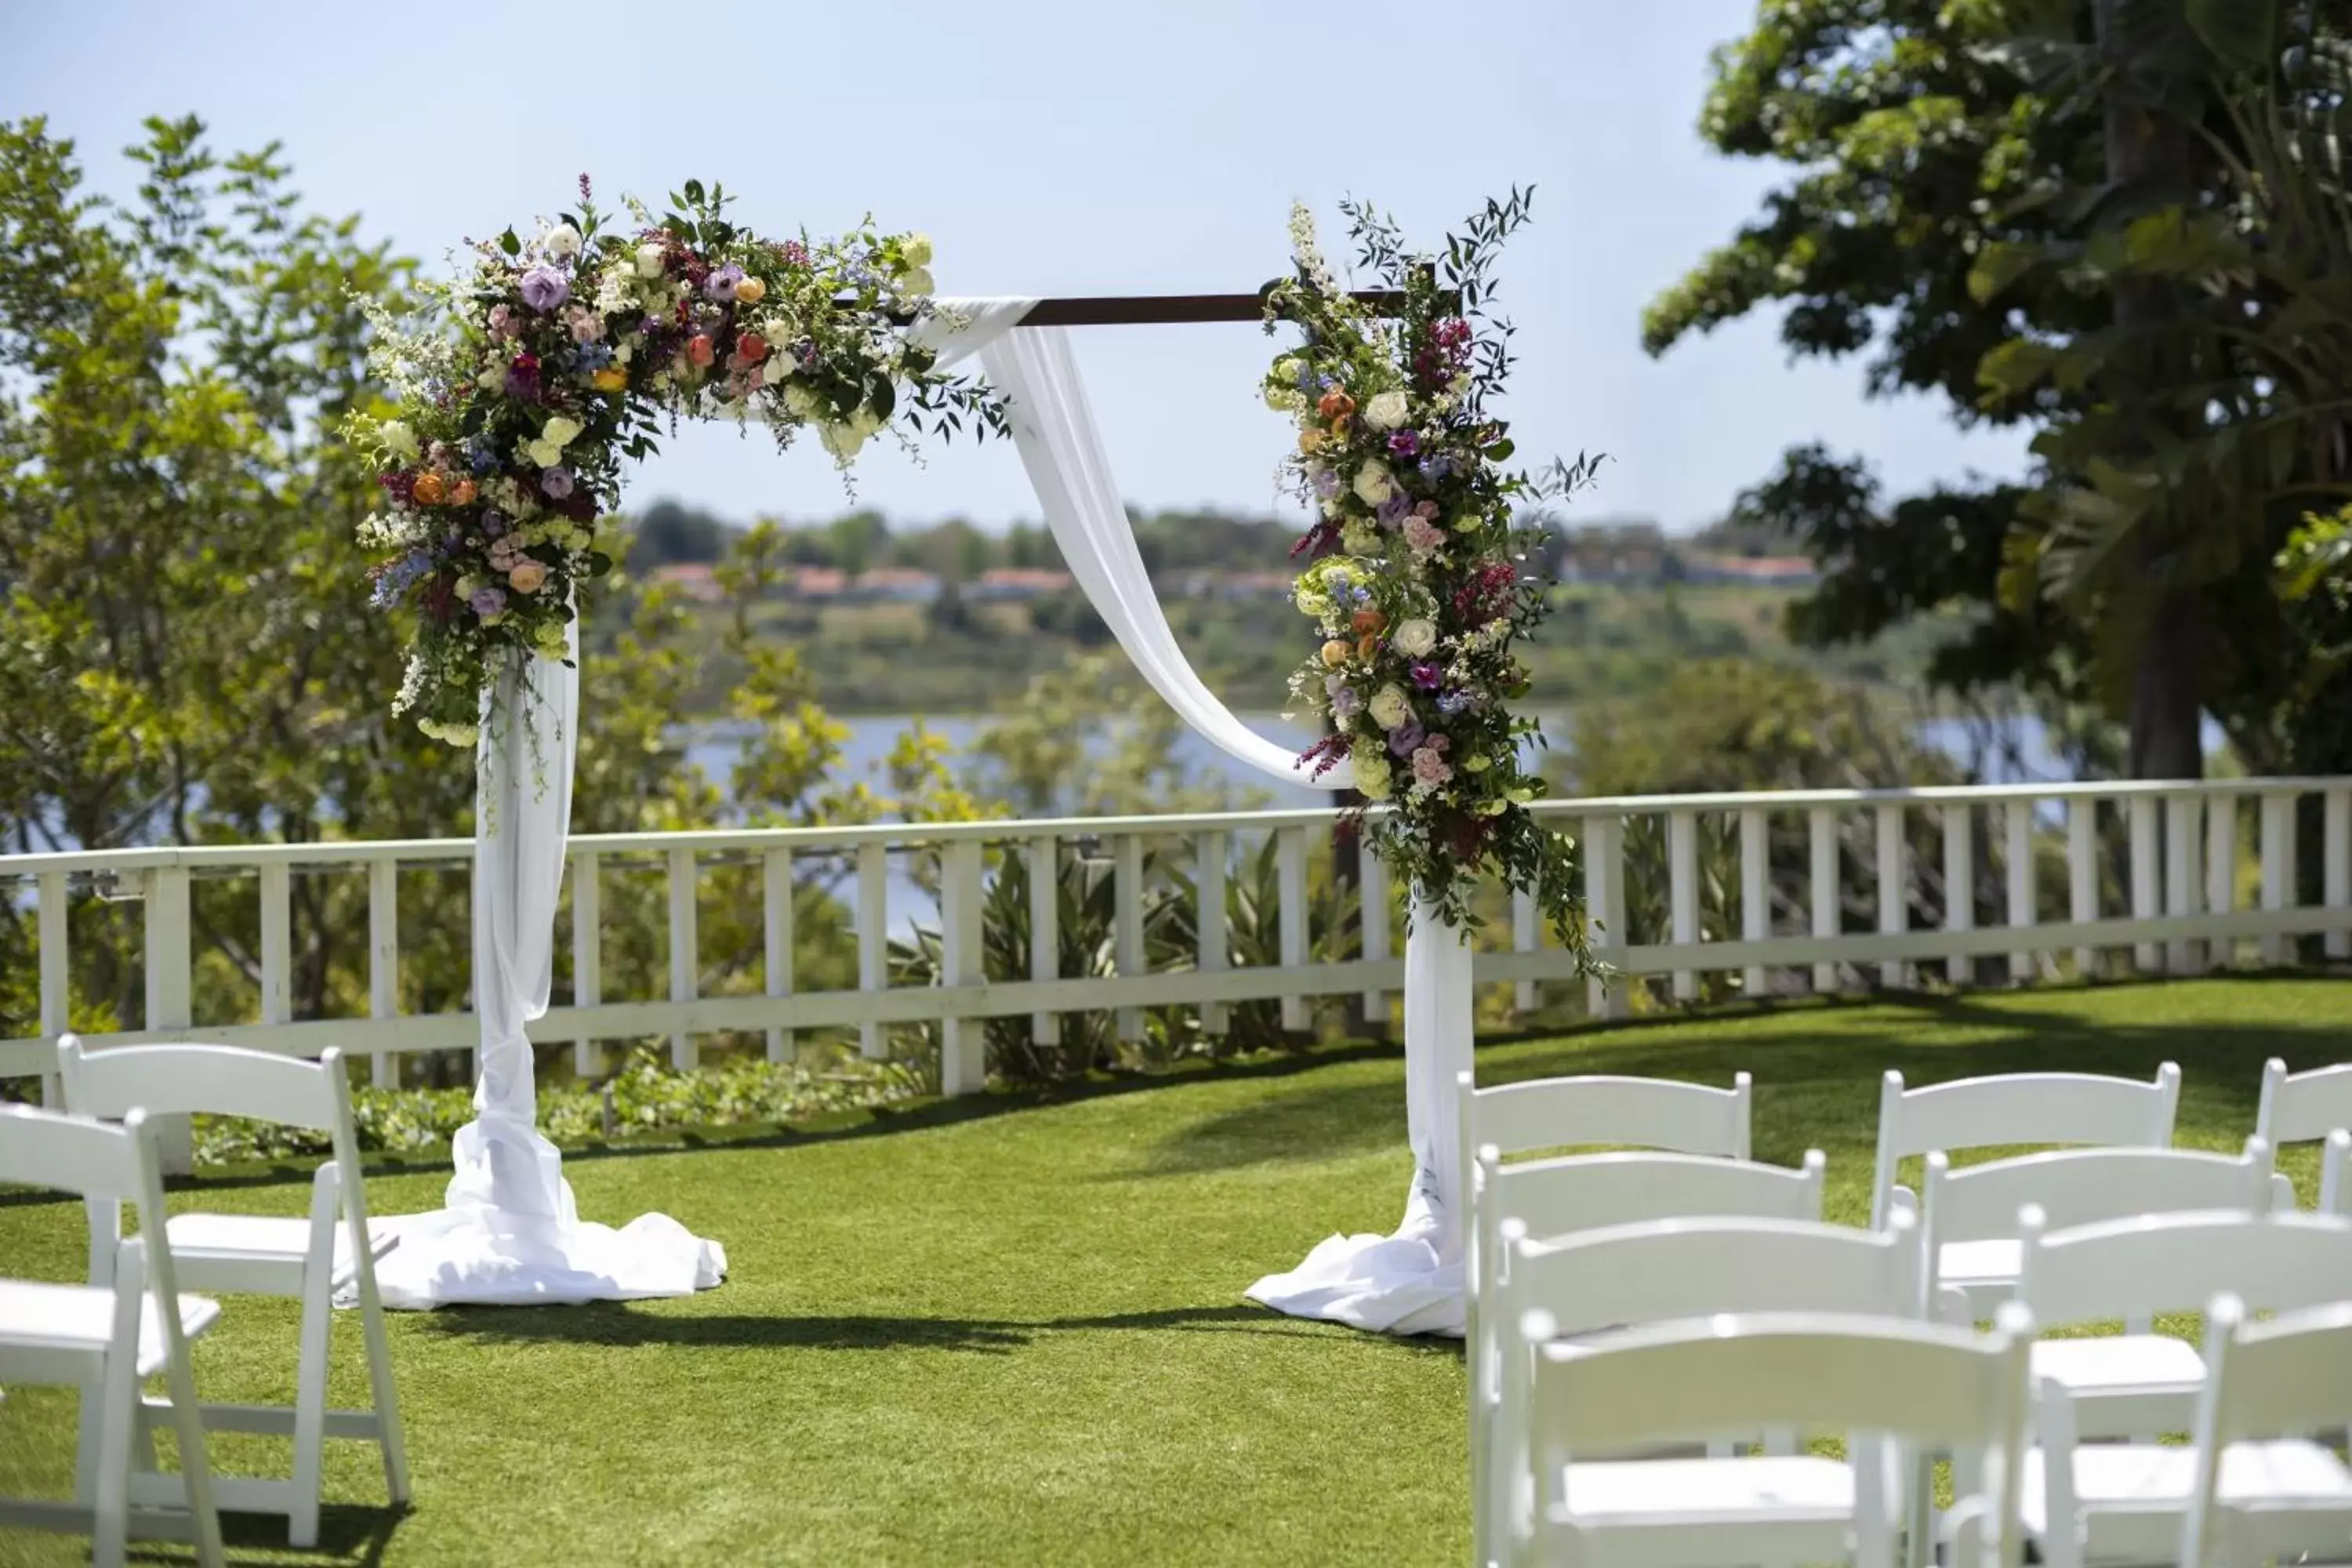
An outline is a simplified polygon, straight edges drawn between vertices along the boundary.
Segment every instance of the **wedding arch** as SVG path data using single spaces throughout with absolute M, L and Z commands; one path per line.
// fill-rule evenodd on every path
M 400 1219 L 401 1244 L 378 1272 L 388 1305 L 521 1304 L 688 1294 L 724 1278 L 724 1249 L 656 1214 L 615 1229 L 580 1221 L 557 1150 L 536 1131 L 529 1027 L 548 1007 L 578 719 L 577 593 L 612 564 L 596 521 L 618 501 L 620 459 L 648 451 L 664 413 L 760 420 L 783 447 L 810 424 L 842 466 L 885 427 L 950 437 L 971 421 L 1011 437 L 1069 568 L 1139 672 L 1192 728 L 1235 760 L 1277 779 L 1357 795 L 1354 823 L 1412 889 L 1404 989 L 1408 1142 L 1416 1165 L 1402 1224 L 1391 1236 L 1333 1237 L 1246 1293 L 1276 1310 L 1400 1333 L 1460 1332 L 1463 1294 L 1454 1081 L 1472 1058 L 1472 889 L 1484 875 L 1535 893 L 1580 958 L 1587 952 L 1566 840 L 1540 829 L 1526 809 L 1542 785 L 1523 769 L 1513 638 L 1542 616 L 1543 587 L 1526 574 L 1518 503 L 1587 477 L 1583 462 L 1543 479 L 1502 468 L 1511 446 L 1486 403 L 1508 369 L 1507 328 L 1484 314 L 1494 250 L 1525 215 L 1525 195 L 1488 206 L 1449 243 L 1444 270 L 1410 258 L 1387 222 L 1350 205 L 1355 237 L 1383 289 L 1342 289 L 1301 210 L 1292 219 L 1294 277 L 1254 295 L 1076 300 L 931 299 L 927 239 L 864 228 L 845 240 L 767 242 L 724 221 L 722 193 L 689 183 L 668 215 L 623 237 L 604 233 L 583 177 L 581 205 L 526 242 L 510 231 L 481 247 L 425 330 L 382 321 L 378 368 L 402 398 L 400 416 L 353 422 L 388 499 L 363 535 L 383 552 L 377 598 L 421 612 L 400 705 L 439 738 L 478 749 L 473 974 L 480 1031 L 475 1121 L 459 1131 L 445 1208 Z M 1265 377 L 1265 400 L 1301 426 L 1288 469 L 1315 511 L 1297 600 L 1326 635 L 1292 685 L 1300 702 L 1326 718 L 1326 739 L 1299 756 L 1248 729 L 1205 685 L 1178 646 L 1150 582 L 1069 345 L 1071 325 L 1258 320 L 1303 331 Z

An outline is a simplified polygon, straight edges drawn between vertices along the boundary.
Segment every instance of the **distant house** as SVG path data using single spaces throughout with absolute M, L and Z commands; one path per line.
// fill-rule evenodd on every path
M 1795 589 L 1815 585 L 1821 580 L 1818 567 L 1809 559 L 1802 557 L 1754 556 L 1695 553 L 1683 556 L 1684 579 L 1692 583 L 1733 584 Z
M 829 601 L 842 598 L 849 589 L 847 574 L 837 569 L 825 567 L 801 567 L 793 571 L 786 582 L 785 592 L 787 598 L 808 601 Z
M 938 601 L 943 590 L 941 579 L 934 573 L 906 568 L 884 568 L 866 572 L 856 579 L 849 591 L 854 597 L 876 602 L 926 605 Z
M 675 563 L 656 567 L 651 574 L 653 583 L 669 587 L 688 598 L 706 604 L 721 602 L 727 595 L 716 578 L 712 565 L 698 563 Z
M 963 597 L 977 601 L 1026 601 L 1055 595 L 1069 591 L 1076 582 L 1068 572 L 1031 568 L 998 568 L 983 571 L 978 581 L 963 589 Z
M 1561 575 L 1564 581 L 1581 583 L 1643 584 L 1658 582 L 1664 574 L 1667 557 L 1665 534 L 1656 522 L 1645 520 L 1599 521 L 1569 531 Z

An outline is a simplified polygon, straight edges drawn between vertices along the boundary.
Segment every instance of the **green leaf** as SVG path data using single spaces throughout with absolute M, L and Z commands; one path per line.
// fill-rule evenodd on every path
M 519 255 L 521 247 L 520 242 L 513 228 L 509 226 L 499 236 L 499 242 L 501 249 L 509 257 Z
M 1506 437 L 1492 444 L 1483 449 L 1483 455 L 1491 461 L 1500 462 L 1508 459 L 1515 451 L 1515 444 Z
M 2033 270 L 2042 258 L 2036 247 L 1996 241 L 1985 247 L 1969 270 L 1967 282 L 1970 297 L 1979 304 L 1989 303 Z
M 702 205 L 706 199 L 705 188 L 698 180 L 688 179 L 684 184 L 684 193 L 688 202 L 697 205 Z
M 2208 49 L 2225 63 L 2250 70 L 2267 70 L 2277 49 L 2274 26 L 2279 7 L 2270 0 L 2183 0 L 2186 22 Z

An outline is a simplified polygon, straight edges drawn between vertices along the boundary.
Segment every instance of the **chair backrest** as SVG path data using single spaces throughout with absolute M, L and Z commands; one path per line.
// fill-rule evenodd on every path
M 2234 1441 L 2340 1430 L 2352 1405 L 2352 1302 L 2339 1302 L 2252 1322 L 2243 1301 L 2225 1294 L 2207 1307 L 2204 1357 L 2208 1370 L 2192 1435 L 2195 1465 L 2180 1561 L 2196 1568 L 2224 1562 L 2268 1560 L 2268 1550 L 2255 1559 L 2238 1552 L 2224 1557 L 2227 1507 L 2217 1500 L 2221 1454 Z M 2332 1559 L 2339 1555 L 2352 1510 L 2332 1484 L 2325 1497 L 2305 1500 L 2332 1506 Z M 2263 1496 L 2257 1506 L 2275 1518 L 2298 1500 L 2285 1496 Z
M 1492 1146 L 1506 1157 L 1538 1150 L 1599 1144 L 1745 1159 L 1750 1155 L 1752 1097 L 1750 1075 L 1741 1071 L 1728 1089 L 1667 1079 L 1603 1075 L 1550 1078 L 1479 1089 L 1463 1073 L 1458 1101 L 1465 1151 Z
M 236 1047 L 202 1044 L 135 1045 L 91 1052 L 70 1034 L 58 1041 L 59 1068 L 68 1108 L 83 1114 L 112 1120 L 137 1106 L 152 1115 L 194 1113 L 229 1115 L 331 1133 L 338 1129 L 338 1103 L 349 1107 L 338 1051 L 331 1048 L 317 1061 Z
M 2321 1212 L 2352 1218 L 2352 1131 L 2338 1128 L 2328 1134 L 2323 1146 L 2319 1203 Z
M 2336 1129 L 2352 1129 L 2352 1063 L 2344 1063 L 2290 1075 L 2283 1059 L 2272 1058 L 2264 1066 L 2255 1131 L 2276 1147 L 2292 1142 L 2322 1139 Z
M 2352 1299 L 2352 1218 L 2294 1212 L 2151 1214 L 2064 1230 L 2048 1231 L 2041 1209 L 2031 1205 L 2020 1218 L 2024 1245 L 2018 1296 L 2044 1326 L 2198 1310 L 2219 1295 L 2230 1294 L 2259 1311 L 2288 1311 Z
M 2162 1063 L 2152 1083 L 2097 1075 L 2054 1073 L 2011 1074 L 1958 1080 L 1908 1090 L 1899 1071 L 1884 1074 L 1874 1181 L 1872 1226 L 1882 1226 L 1893 1204 L 1900 1160 L 1930 1152 L 2010 1146 L 2076 1146 L 2165 1147 L 2173 1138 L 2180 1076 L 2176 1064 Z
M 116 1126 L 84 1115 L 56 1112 L 24 1105 L 0 1103 L 0 1180 L 101 1200 L 139 1203 L 145 1200 L 151 1170 L 142 1118 Z
M 1549 1494 L 1539 1500 L 1546 1515 L 1573 1534 L 1579 1526 L 1557 1480 L 1576 1454 L 1619 1452 L 1667 1442 L 1750 1435 L 1760 1430 L 1883 1435 L 1998 1457 L 2003 1561 L 2017 1562 L 2016 1503 L 2029 1395 L 2031 1315 L 2014 1302 L 2002 1304 L 1991 1336 L 1956 1325 L 1809 1313 L 1737 1316 L 1639 1327 L 1583 1341 L 1553 1341 L 1538 1347 L 1532 1360 L 1531 1446 Z M 1733 1540 L 1726 1563 L 1746 1561 Z
M 2273 1205 L 2270 1148 L 2260 1140 L 2252 1138 L 2237 1158 L 2202 1151 L 2116 1148 L 2064 1151 L 1996 1161 L 1955 1171 L 1940 1150 L 1927 1154 L 1923 1194 L 1926 1242 L 1930 1253 L 1949 1243 L 2019 1237 L 2019 1215 L 2027 1205 L 2039 1205 L 2047 1228 L 2063 1229 L 2151 1214 L 2217 1211 L 2260 1214 Z

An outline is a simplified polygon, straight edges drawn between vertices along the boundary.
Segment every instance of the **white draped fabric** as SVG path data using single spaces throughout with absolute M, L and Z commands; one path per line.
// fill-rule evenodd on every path
M 1228 754 L 1277 779 L 1335 790 L 1350 787 L 1353 771 L 1343 765 L 1316 779 L 1290 750 L 1250 731 L 1202 681 L 1177 645 L 1151 585 L 1064 330 L 1049 326 L 1012 331 L 1033 300 L 1000 299 L 944 301 L 950 317 L 930 326 L 943 364 L 975 355 L 987 379 L 1007 404 L 1014 443 L 1063 555 L 1096 608 L 1146 679 L 1192 728 Z M 1408 1142 L 1417 1164 L 1402 1222 L 1393 1235 L 1332 1236 L 1314 1247 L 1296 1269 L 1259 1279 L 1246 1294 L 1276 1310 L 1399 1334 L 1462 1334 L 1465 1320 L 1457 1155 L 1456 1073 L 1470 1068 L 1474 1021 L 1471 954 L 1466 935 L 1417 906 L 1406 946 L 1405 1024 Z
M 499 724 L 485 721 L 478 749 L 473 920 L 474 1004 L 479 1025 L 476 1118 L 452 1142 L 456 1168 L 442 1210 L 383 1219 L 401 1243 L 376 1266 L 378 1288 L 385 1307 L 424 1309 L 447 1304 L 551 1304 L 682 1295 L 717 1285 L 726 1271 L 725 1252 L 662 1214 L 640 1216 L 620 1229 L 579 1220 L 558 1150 L 536 1131 L 533 1061 L 527 1026 L 546 1014 L 551 987 L 554 921 L 563 877 L 578 711 L 578 674 L 572 666 L 534 658 L 520 659 L 502 675 L 497 692 Z

